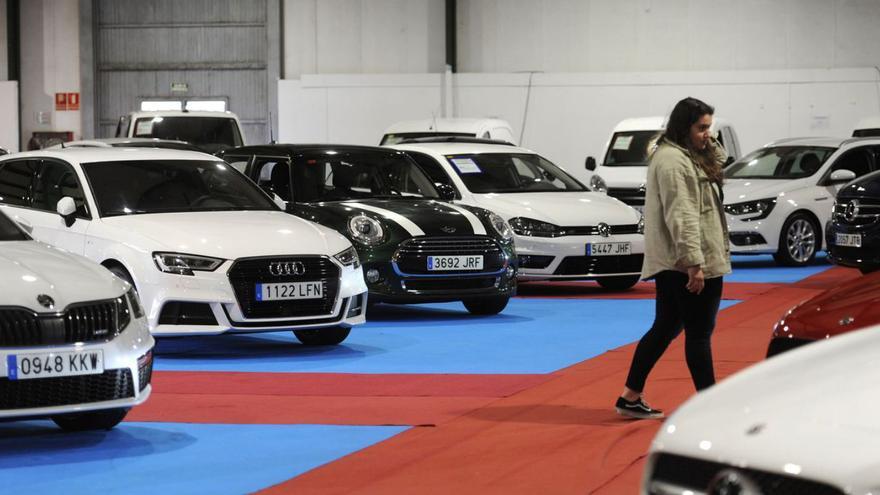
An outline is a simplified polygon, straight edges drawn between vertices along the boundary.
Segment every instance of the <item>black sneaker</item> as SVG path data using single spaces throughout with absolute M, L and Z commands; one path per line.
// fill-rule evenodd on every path
M 634 401 L 629 401 L 620 396 L 617 400 L 615 407 L 617 413 L 623 416 L 638 419 L 658 419 L 664 417 L 664 413 L 660 410 L 652 408 L 640 398 Z

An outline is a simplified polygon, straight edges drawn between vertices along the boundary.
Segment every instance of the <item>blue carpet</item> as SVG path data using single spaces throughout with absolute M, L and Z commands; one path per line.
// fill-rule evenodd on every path
M 293 335 L 287 332 L 264 334 L 160 339 L 156 349 L 156 370 L 282 372 L 521 374 L 550 373 L 639 339 L 653 322 L 654 300 L 604 300 L 514 299 L 502 314 L 491 317 L 471 317 L 460 303 L 400 306 L 378 305 L 367 324 L 354 329 L 348 339 L 339 346 L 328 348 L 309 348 L 298 344 Z M 722 301 L 722 308 L 728 307 L 737 301 Z
M 133 495 L 174 494 L 239 494 L 252 492 L 284 481 L 358 450 L 387 439 L 407 429 L 403 427 L 330 426 L 324 425 L 227 425 L 160 423 L 124 423 L 109 432 L 65 433 L 46 420 L 0 424 L 0 477 L 3 493 L 37 494 L 106 493 Z
M 824 252 L 820 252 L 812 263 L 804 267 L 790 267 L 778 266 L 771 255 L 754 255 L 750 256 L 740 255 L 732 256 L 732 264 L 733 272 L 725 277 L 725 281 L 732 282 L 763 283 L 793 283 L 833 267 L 827 260 Z

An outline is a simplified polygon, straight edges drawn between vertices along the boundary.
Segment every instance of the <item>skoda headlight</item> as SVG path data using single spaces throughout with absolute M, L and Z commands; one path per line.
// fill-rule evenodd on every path
M 753 215 L 742 220 L 758 220 L 768 217 L 776 203 L 776 198 L 770 198 L 758 200 L 745 202 L 726 205 L 724 207 L 725 212 L 734 216 Z
M 353 239 L 366 245 L 371 246 L 378 244 L 384 239 L 384 231 L 380 222 L 364 214 L 360 214 L 350 218 L 348 224 L 348 230 Z
M 513 232 L 511 228 L 505 220 L 500 216 L 494 213 L 489 213 L 489 220 L 491 224 L 497 233 L 505 240 L 510 240 L 513 236 Z
M 140 318 L 144 316 L 145 312 L 139 300 L 139 297 L 132 286 L 126 294 L 126 298 L 130 307 L 135 318 Z
M 351 266 L 356 269 L 360 266 L 359 258 L 357 253 L 354 247 L 350 247 L 338 253 L 334 257 L 344 266 Z
M 518 217 L 510 220 L 510 225 L 515 233 L 522 236 L 545 237 L 555 237 L 564 235 L 563 229 L 553 224 L 537 220 L 524 217 Z
M 590 183 L 589 184 L 591 189 L 598 192 L 607 192 L 607 186 L 604 180 L 598 174 L 594 174 L 590 179 Z
M 641 215 L 639 221 L 638 220 L 637 230 L 639 234 L 644 234 L 645 228 L 645 222 L 644 215 Z
M 195 271 L 213 271 L 221 265 L 224 261 L 223 259 L 210 257 L 177 253 L 161 252 L 154 252 L 153 257 L 154 261 L 158 269 L 162 272 L 193 276 Z

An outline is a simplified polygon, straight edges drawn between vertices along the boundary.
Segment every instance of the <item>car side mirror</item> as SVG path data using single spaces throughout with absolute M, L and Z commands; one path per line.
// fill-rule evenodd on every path
M 597 167 L 595 158 L 591 156 L 587 156 L 585 162 L 585 168 L 590 171 L 595 171 L 596 167 Z
M 56 205 L 56 211 L 65 221 L 66 226 L 69 227 L 76 221 L 76 212 L 77 208 L 74 199 L 68 196 L 65 196 L 60 199 Z
M 729 156 L 728 157 L 725 161 L 722 166 L 722 168 L 726 168 L 735 162 L 735 160 L 733 157 Z
M 451 201 L 455 199 L 455 191 L 454 187 L 448 184 L 440 183 L 435 183 L 435 186 L 439 194 L 441 199 L 445 201 Z
M 833 184 L 843 183 L 851 181 L 857 178 L 856 174 L 852 171 L 847 169 L 838 169 L 831 173 L 828 183 Z

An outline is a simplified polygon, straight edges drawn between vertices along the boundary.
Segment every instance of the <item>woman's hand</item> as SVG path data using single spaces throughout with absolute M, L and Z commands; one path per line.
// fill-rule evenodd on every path
M 688 278 L 686 289 L 690 292 L 696 294 L 700 294 L 704 288 L 705 280 L 703 272 L 700 265 L 695 265 L 687 268 Z

